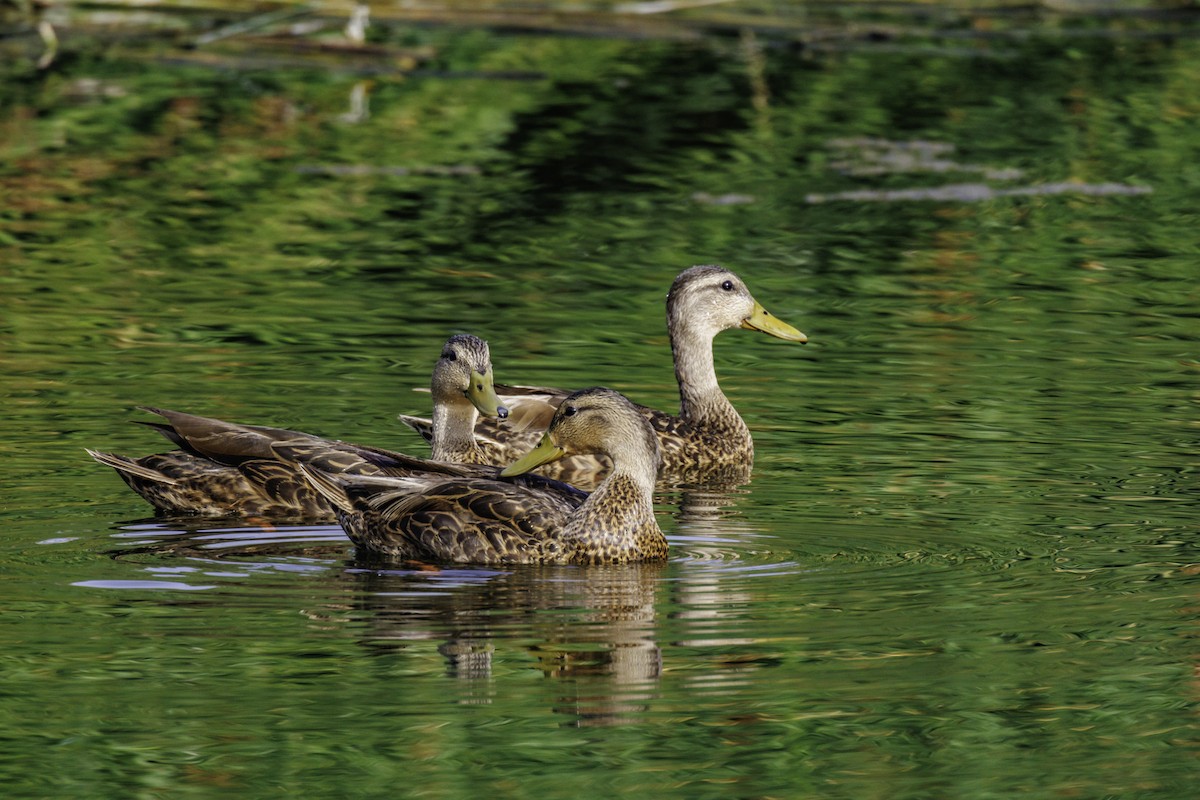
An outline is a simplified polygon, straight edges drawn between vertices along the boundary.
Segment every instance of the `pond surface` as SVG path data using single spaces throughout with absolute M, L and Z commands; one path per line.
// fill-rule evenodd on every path
M 1101 32 L 815 50 L 744 38 L 689 42 L 546 37 L 435 29 L 402 34 L 438 54 L 422 73 L 371 77 L 326 68 L 212 68 L 131 49 L 84 48 L 45 71 L 10 66 L 0 91 L 0 388 L 2 647 L 0 781 L 9 797 L 577 797 L 1186 798 L 1195 788 L 1200 402 L 1200 43 L 1097 29 Z M 675 273 L 700 262 L 736 269 L 767 309 L 809 334 L 806 348 L 738 330 L 716 340 L 721 385 L 750 425 L 758 448 L 752 481 L 735 492 L 663 492 L 658 511 L 673 550 L 668 564 L 614 568 L 392 568 L 361 563 L 337 526 L 269 526 L 253 520 L 159 519 L 84 447 L 141 455 L 165 448 L 135 406 L 156 405 L 425 453 L 395 414 L 427 412 L 429 373 L 447 335 L 467 330 L 490 340 L 498 381 L 569 386 L 607 385 L 664 410 L 677 403 L 662 304 Z

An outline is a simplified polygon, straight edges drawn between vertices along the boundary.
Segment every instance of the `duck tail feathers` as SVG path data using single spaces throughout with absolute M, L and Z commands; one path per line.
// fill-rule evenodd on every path
M 137 477 L 157 483 L 175 485 L 177 481 L 159 471 L 141 464 L 127 457 L 85 448 L 86 452 L 95 460 L 101 464 L 108 466 L 120 473 Z

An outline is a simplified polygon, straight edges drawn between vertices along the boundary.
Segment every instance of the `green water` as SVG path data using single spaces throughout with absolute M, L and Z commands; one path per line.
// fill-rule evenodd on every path
M 0 91 L 0 455 L 0 572 L 0 781 L 7 797 L 476 797 L 1189 798 L 1196 783 L 1196 591 L 1200 374 L 1200 43 L 1191 37 L 1039 35 L 966 45 L 806 50 L 716 38 L 696 43 L 517 36 L 437 29 L 405 33 L 441 54 L 425 73 L 364 84 L 367 113 L 346 117 L 359 77 L 329 69 L 232 70 L 155 61 L 128 49 L 85 48 L 44 72 L 10 64 Z M 662 409 L 676 402 L 662 303 L 673 275 L 696 262 L 735 268 L 767 308 L 810 335 L 807 348 L 736 330 L 716 340 L 721 384 L 752 428 L 758 452 L 752 481 L 736 493 L 663 494 L 659 519 L 673 546 L 669 564 L 615 569 L 379 569 L 360 563 L 338 527 L 264 528 L 251 522 L 159 520 L 83 447 L 140 455 L 164 447 L 134 406 L 148 404 L 424 452 L 394 414 L 426 412 L 428 375 L 447 334 L 467 330 L 490 340 L 498 380 L 568 386 L 606 384 Z

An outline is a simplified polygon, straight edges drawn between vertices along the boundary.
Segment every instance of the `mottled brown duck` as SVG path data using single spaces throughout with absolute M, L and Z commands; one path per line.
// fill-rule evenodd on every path
M 667 296 L 667 324 L 680 396 L 679 414 L 675 415 L 640 405 L 635 406 L 649 421 L 658 436 L 664 459 L 659 482 L 673 483 L 707 479 L 715 475 L 748 474 L 755 450 L 749 428 L 718 385 L 713 356 L 713 340 L 720 332 L 734 328 L 756 330 L 787 341 L 806 343 L 807 336 L 770 314 L 753 296 L 739 276 L 721 266 L 706 265 L 689 268 L 677 276 Z M 502 425 L 491 419 L 480 420 L 475 429 L 475 440 L 498 464 L 507 463 L 531 447 L 569 390 L 544 387 L 513 387 L 500 385 L 496 388 L 502 403 L 511 410 L 510 420 Z M 583 487 L 592 486 L 605 472 L 603 459 L 594 455 L 572 457 L 542 468 L 539 473 Z M 401 418 L 428 439 L 432 434 L 431 421 L 408 417 Z
M 291 461 L 281 458 L 274 445 L 290 444 L 289 452 L 302 453 L 308 462 L 330 472 L 400 476 L 425 467 L 424 461 L 400 453 L 331 440 L 292 430 L 240 424 L 174 411 L 146 407 L 147 411 L 163 416 L 165 423 L 148 423 L 180 449 L 138 458 L 87 450 L 94 459 L 115 469 L 131 488 L 162 513 L 333 520 L 334 510 Z M 481 465 L 495 458 L 481 450 L 472 433 L 478 414 L 502 417 L 508 415 L 495 394 L 488 344 L 477 337 L 463 334 L 452 336 L 444 345 L 432 376 L 433 407 L 432 456 L 435 460 Z
M 607 564 L 665 560 L 669 546 L 654 516 L 652 496 L 661 459 L 658 439 L 640 410 L 616 391 L 594 387 L 566 396 L 557 408 L 539 446 L 500 473 L 501 479 L 449 478 L 425 473 L 393 478 L 328 473 L 315 466 L 303 465 L 304 471 L 338 511 L 341 525 L 363 555 L 390 559 L 479 564 L 535 563 L 550 564 Z M 510 479 L 540 466 L 576 454 L 601 454 L 612 464 L 605 478 L 587 498 L 565 496 L 561 491 L 511 483 Z

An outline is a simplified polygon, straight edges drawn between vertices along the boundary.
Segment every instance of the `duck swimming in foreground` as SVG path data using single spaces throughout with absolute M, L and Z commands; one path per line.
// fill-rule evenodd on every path
M 787 341 L 806 343 L 806 335 L 771 315 L 752 295 L 738 275 L 718 265 L 694 266 L 678 274 L 667 296 L 667 323 L 680 397 L 680 412 L 676 415 L 639 405 L 634 406 L 650 423 L 658 437 L 664 459 L 660 482 L 694 480 L 732 468 L 749 468 L 753 461 L 754 444 L 748 427 L 718 385 L 711 346 L 718 333 L 733 328 L 756 330 Z M 501 401 L 524 426 L 498 425 L 493 419 L 481 420 L 475 429 L 475 439 L 498 460 L 492 463 L 507 463 L 531 447 L 569 391 L 554 388 L 498 386 Z M 605 468 L 601 458 L 590 455 L 569 458 L 539 470 L 542 474 L 582 486 L 592 485 Z M 408 417 L 400 418 L 428 439 L 433 435 L 431 421 Z
M 181 449 L 136 459 L 88 449 L 94 459 L 115 469 L 131 488 L 163 513 L 332 520 L 335 513 L 324 497 L 313 488 L 295 462 L 282 459 L 272 446 L 288 442 L 292 452 L 303 452 L 307 461 L 327 471 L 374 475 L 403 475 L 423 467 L 423 460 L 392 452 L 323 438 L 291 430 L 237 424 L 191 414 L 146 407 L 147 411 L 163 416 L 165 423 L 148 423 Z M 444 345 L 432 377 L 433 406 L 432 458 L 480 465 L 493 459 L 477 445 L 472 431 L 479 414 L 502 417 L 508 413 L 495 394 L 488 344 L 476 336 L 461 334 L 450 337 Z
M 562 564 L 611 564 L 666 559 L 669 544 L 655 520 L 652 497 L 661 456 L 657 437 L 640 409 L 618 393 L 604 387 L 578 391 L 562 399 L 539 446 L 499 473 L 499 480 L 422 474 L 393 478 L 330 473 L 306 464 L 302 467 L 317 488 L 338 511 L 339 522 L 357 547 L 366 555 L 391 559 L 480 564 L 521 563 Z M 557 490 L 511 483 L 508 478 L 573 454 L 595 454 L 605 456 L 612 466 L 605 478 L 591 495 L 570 497 Z

